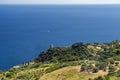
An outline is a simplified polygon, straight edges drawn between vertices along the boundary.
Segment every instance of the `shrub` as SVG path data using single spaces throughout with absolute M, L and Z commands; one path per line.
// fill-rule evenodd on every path
M 93 73 L 97 73 L 99 69 L 96 67 L 93 68 Z
M 109 66 L 109 72 L 114 72 L 116 69 L 114 66 Z
M 118 66 L 119 64 L 119 62 L 115 62 L 115 66 Z
M 101 76 L 98 76 L 98 77 L 93 80 L 103 80 L 105 79 Z
M 92 80 L 90 77 L 88 80 Z
M 99 70 L 105 70 L 107 65 L 106 63 L 98 63 L 97 62 L 96 67 L 98 67 Z

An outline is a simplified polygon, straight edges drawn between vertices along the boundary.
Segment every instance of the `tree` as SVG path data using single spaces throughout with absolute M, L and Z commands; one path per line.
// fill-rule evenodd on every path
M 107 63 L 98 63 L 97 62 L 96 67 L 98 67 L 98 69 L 103 70 L 105 70 L 107 65 Z
M 85 63 L 81 65 L 81 69 L 80 70 L 81 72 L 86 71 L 87 67 L 87 64 Z
M 77 48 L 82 49 L 84 45 L 84 43 L 82 42 L 77 42 L 79 43 L 74 43 L 72 46 L 73 49 Z
M 104 80 L 102 76 L 98 76 L 98 77 L 93 80 Z
M 93 68 L 93 73 L 97 73 L 99 69 L 96 67 Z
M 115 66 L 118 66 L 119 64 L 119 62 L 115 62 Z
M 114 66 L 109 66 L 109 72 L 114 72 L 116 69 Z
M 81 71 L 85 71 L 89 73 L 92 72 L 93 72 L 94 66 L 92 64 L 86 63 L 81 66 Z M 96 70 L 97 72 L 97 69 Z

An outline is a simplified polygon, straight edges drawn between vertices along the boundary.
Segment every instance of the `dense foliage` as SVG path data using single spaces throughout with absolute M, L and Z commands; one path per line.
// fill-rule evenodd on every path
M 119 55 L 120 57 L 120 41 L 116 40 L 117 41 L 114 41 L 110 43 L 98 44 L 100 43 L 85 43 L 81 42 L 73 44 L 72 46 L 62 47 L 54 47 L 40 53 L 40 55 L 34 60 L 37 62 L 48 62 L 46 61 L 53 62 L 64 62 L 62 61 L 66 62 L 71 61 L 86 60 L 86 59 L 91 60 L 105 61 L 111 58 L 113 60 L 120 60 Z

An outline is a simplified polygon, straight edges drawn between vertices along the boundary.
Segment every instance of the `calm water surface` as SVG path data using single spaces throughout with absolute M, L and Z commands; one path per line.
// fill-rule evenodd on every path
M 53 43 L 56 46 L 60 46 L 71 45 L 72 43 L 81 41 L 86 42 L 105 42 L 120 39 L 120 5 L 78 5 L 74 6 L 70 5 L 65 6 L 65 5 L 37 5 L 0 5 L 0 69 L 7 69 L 14 65 L 16 65 L 32 59 L 38 55 L 42 50 L 45 50 L 49 48 L 49 44 Z

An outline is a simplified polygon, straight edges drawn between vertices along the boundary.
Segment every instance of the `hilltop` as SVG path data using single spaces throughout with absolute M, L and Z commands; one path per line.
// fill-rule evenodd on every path
M 115 80 L 120 80 L 120 41 L 118 40 L 113 41 L 108 43 L 89 43 L 79 42 L 75 43 L 70 46 L 56 47 L 52 46 L 47 50 L 43 51 L 35 58 L 30 62 L 29 62 L 15 66 L 8 70 L 0 72 L 0 79 L 3 80 L 43 80 L 60 80 L 60 78 L 63 80 L 70 80 L 68 79 L 75 80 Z M 70 77 L 71 76 L 73 77 Z
M 37 63 L 37 61 L 39 62 L 43 62 L 43 63 L 48 61 L 51 62 L 65 62 L 72 61 L 87 60 L 85 59 L 90 60 L 95 60 L 102 61 L 100 60 L 104 61 L 107 60 L 112 57 L 113 59 L 117 59 L 119 60 L 118 56 L 120 53 L 120 41 L 116 40 L 117 41 L 113 41 L 109 43 L 102 43 L 104 44 L 96 43 L 86 43 L 80 42 L 72 44 L 74 45 L 63 47 L 57 47 L 49 48 L 48 50 L 41 52 L 37 58 L 33 60 L 35 60 Z

